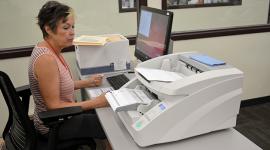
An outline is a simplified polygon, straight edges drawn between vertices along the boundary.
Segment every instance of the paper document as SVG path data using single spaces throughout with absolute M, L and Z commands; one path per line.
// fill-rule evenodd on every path
M 109 42 L 107 41 L 108 37 L 98 36 L 92 36 L 86 35 L 82 35 L 82 36 L 75 38 L 74 41 L 73 41 L 75 45 L 105 45 L 105 43 Z
M 105 96 L 107 99 L 112 109 L 117 112 L 119 111 L 136 110 L 138 105 L 143 104 L 147 104 L 151 103 L 151 99 L 141 90 L 133 89 L 121 88 L 121 89 L 113 91 L 108 92 Z
M 108 42 L 115 42 L 123 40 L 123 37 L 119 35 L 115 34 L 116 35 L 107 35 L 109 36 L 101 35 L 92 36 L 88 35 L 83 35 L 75 38 L 73 42 L 74 42 L 75 45 L 104 45 Z
M 90 89 L 88 89 L 89 95 L 90 93 L 91 98 L 94 98 L 101 95 L 103 93 L 105 93 L 113 90 L 113 88 L 111 87 L 104 87 L 104 88 Z
M 148 80 L 151 81 L 157 81 L 170 82 L 178 80 L 184 78 L 182 77 L 176 73 L 174 72 L 166 71 L 158 69 L 144 68 L 136 68 L 134 69 L 138 72 L 144 77 Z
M 123 40 L 123 37 L 120 35 L 110 35 L 107 37 L 107 41 L 110 42 L 115 42 Z

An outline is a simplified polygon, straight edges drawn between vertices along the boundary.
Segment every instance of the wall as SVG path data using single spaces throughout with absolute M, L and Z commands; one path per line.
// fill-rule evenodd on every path
M 75 30 L 77 35 L 86 34 L 93 34 L 116 33 L 120 33 L 126 35 L 135 35 L 136 31 L 136 12 L 124 13 L 119 13 L 118 6 L 118 0 L 59 0 L 59 1 L 69 5 L 74 9 L 76 16 L 76 21 Z M 6 36 L 0 36 L 0 48 L 18 47 L 21 46 L 35 45 L 42 37 L 41 33 L 36 23 L 37 22 L 36 17 L 40 8 L 44 4 L 46 0 L 29 0 L 25 1 L 11 0 L 0 0 L 0 23 L 1 27 L 0 29 L 0 33 Z
M 265 24 L 267 23 L 268 15 L 269 4 L 269 0 L 242 0 L 242 5 L 222 7 L 205 7 L 190 9 L 192 8 L 186 9 L 178 9 L 172 10 L 174 13 L 173 27 L 173 31 L 177 31 L 196 30 L 216 28 L 228 27 L 248 25 Z
M 266 24 L 268 14 L 269 0 L 242 0 L 242 5 L 238 6 L 214 7 L 207 7 L 188 9 L 178 9 L 170 10 L 175 13 L 174 16 L 173 31 L 179 31 L 196 30 L 214 28 L 237 26 L 245 25 Z M 136 12 L 122 13 L 118 13 L 118 0 L 58 0 L 65 3 L 74 8 L 74 9 L 77 16 L 75 28 L 77 35 L 86 34 L 120 33 L 124 35 L 136 35 Z M 11 0 L 1 0 L 0 3 L 0 26 L 1 24 L 0 33 L 5 36 L 0 36 L 0 49 L 4 48 L 24 46 L 34 45 L 42 38 L 41 33 L 36 23 L 37 22 L 36 17 L 39 10 L 46 0 L 29 0 L 25 1 Z M 161 7 L 157 4 L 162 0 L 149 0 L 149 5 L 155 7 Z

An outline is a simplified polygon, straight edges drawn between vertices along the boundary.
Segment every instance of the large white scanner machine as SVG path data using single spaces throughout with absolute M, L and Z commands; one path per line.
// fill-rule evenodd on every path
M 236 124 L 236 119 L 239 112 L 243 81 L 243 72 L 225 63 L 216 65 L 207 65 L 191 58 L 191 56 L 197 55 L 197 52 L 188 52 L 184 53 L 177 53 L 159 57 L 138 64 L 137 67 L 160 69 L 164 64 L 165 61 L 169 70 L 177 73 L 184 78 L 171 82 L 149 81 L 135 70 L 136 77 L 123 86 L 122 88 L 135 89 L 143 89 L 146 94 L 151 98 L 152 102 L 148 105 L 139 105 L 137 109 L 117 112 L 121 120 L 134 140 L 138 145 L 143 147 L 155 144 L 175 141 L 207 133 L 218 130 L 234 127 Z M 168 60 L 171 64 L 168 65 Z
M 114 72 L 114 71 L 129 70 L 130 68 L 130 62 L 129 43 L 128 39 L 123 36 L 119 34 L 107 34 L 105 35 L 98 35 L 101 37 L 113 37 L 118 36 L 120 40 L 109 41 L 107 42 L 103 45 L 76 45 L 75 49 L 77 65 L 80 70 L 81 75 L 86 75 L 99 73 Z

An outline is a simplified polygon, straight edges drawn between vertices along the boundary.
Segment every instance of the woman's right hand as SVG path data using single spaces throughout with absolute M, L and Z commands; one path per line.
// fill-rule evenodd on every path
M 101 74 L 95 74 L 97 75 L 92 75 L 89 79 L 85 80 L 88 82 L 88 86 L 86 87 L 96 87 L 101 85 L 102 84 L 103 76 L 105 75 Z
M 100 96 L 96 97 L 97 103 L 98 103 L 97 107 L 106 107 L 110 106 L 105 96 L 106 93 L 101 94 Z

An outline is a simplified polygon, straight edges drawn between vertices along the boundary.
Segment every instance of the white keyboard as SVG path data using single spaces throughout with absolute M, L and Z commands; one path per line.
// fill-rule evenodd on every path
M 111 87 L 104 87 L 104 88 L 90 89 L 88 91 L 92 99 L 93 98 L 94 98 L 102 94 L 103 93 L 105 93 L 113 90 L 113 88 Z

